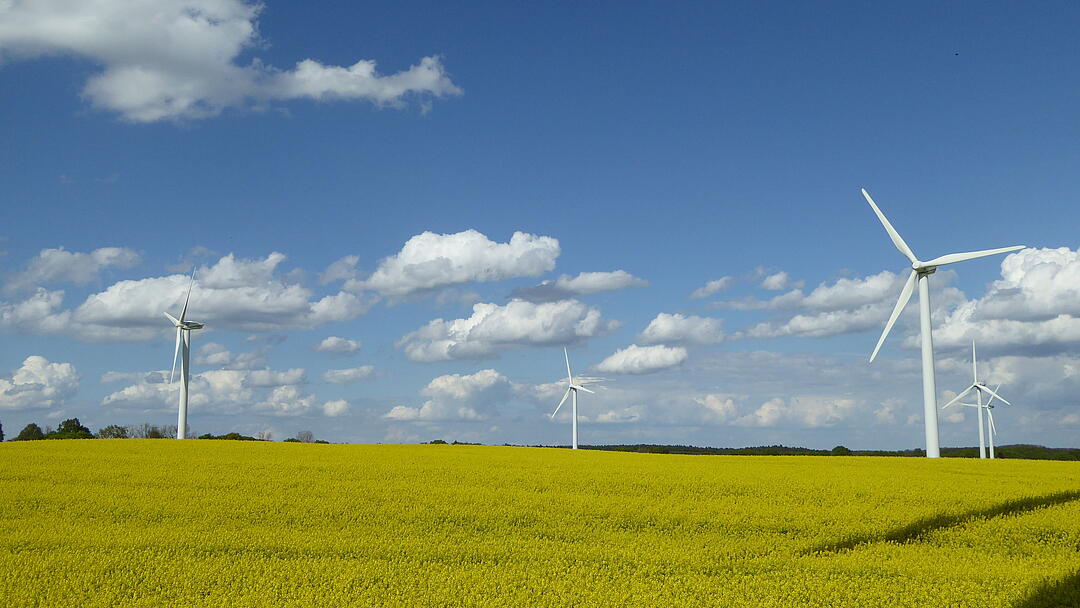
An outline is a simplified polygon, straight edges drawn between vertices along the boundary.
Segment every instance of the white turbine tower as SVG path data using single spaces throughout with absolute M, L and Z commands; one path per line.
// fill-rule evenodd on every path
M 195 272 L 193 271 L 183 308 L 178 319 L 166 312 L 162 313 L 175 325 L 177 332 L 173 363 L 169 382 L 172 383 L 178 355 L 182 352 L 181 363 L 181 380 L 177 432 L 177 439 L 185 439 L 187 432 L 187 413 L 189 378 L 190 340 L 190 331 L 204 328 L 202 323 L 185 320 L 192 287 L 195 279 Z
M 578 425 L 577 392 L 581 390 L 595 395 L 594 391 L 588 389 L 583 386 L 575 384 L 573 380 L 567 352 L 564 347 L 564 355 L 566 362 L 568 377 L 568 388 L 562 399 L 551 416 L 553 419 L 568 397 L 572 396 L 572 449 L 578 449 Z
M 1007 404 L 1012 405 L 996 393 L 997 387 L 993 390 L 978 380 L 975 341 L 972 345 L 973 369 L 973 383 L 953 399 L 943 406 L 942 409 L 950 407 L 972 391 L 976 391 L 977 403 L 973 404 L 959 403 L 966 406 L 976 407 L 978 412 L 979 438 L 979 458 L 986 458 L 984 434 L 983 409 L 986 409 L 989 420 L 991 434 L 996 433 L 993 422 L 990 402 L 995 398 L 999 399 Z M 990 395 L 990 398 L 984 406 L 982 397 L 984 392 Z M 993 440 L 991 435 L 990 442 L 990 457 L 993 458 Z
M 928 278 L 940 266 L 1001 253 L 1024 249 L 1023 245 L 987 250 L 944 255 L 925 262 L 919 260 L 877 206 L 865 189 L 861 192 L 883 225 L 895 246 L 911 263 L 912 271 L 901 292 L 899 298 L 870 358 L 872 363 L 893 325 L 911 297 L 916 281 L 919 287 L 922 364 L 926 454 L 928 458 L 940 458 L 935 376 L 931 324 L 931 312 L 928 283 Z

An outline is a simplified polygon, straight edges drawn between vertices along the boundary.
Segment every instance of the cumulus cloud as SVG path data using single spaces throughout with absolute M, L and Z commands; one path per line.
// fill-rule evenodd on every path
M 349 354 L 354 353 L 361 348 L 361 341 L 349 339 L 335 336 L 331 336 L 326 338 L 313 348 L 314 350 L 320 352 L 342 354 Z
M 723 341 L 722 320 L 713 318 L 705 318 L 697 316 L 687 316 L 680 313 L 671 314 L 665 313 L 659 313 L 638 337 L 637 341 L 642 344 L 715 344 Z
M 257 49 L 263 42 L 258 36 L 256 20 L 262 5 L 236 0 L 166 0 L 134 3 L 115 0 L 85 0 L 77 3 L 64 0 L 18 0 L 0 3 L 0 52 L 9 58 L 24 59 L 53 55 L 71 56 L 88 60 L 101 68 L 86 81 L 81 94 L 95 107 L 119 113 L 125 120 L 145 123 L 169 119 L 198 119 L 214 116 L 229 108 L 260 107 L 277 100 L 308 99 L 319 101 L 344 100 L 366 100 L 378 106 L 401 106 L 408 98 L 419 98 L 426 108 L 432 98 L 460 95 L 463 91 L 450 80 L 438 56 L 427 56 L 406 70 L 390 75 L 379 74 L 374 61 L 362 59 L 350 66 L 326 65 L 310 58 L 299 61 L 292 70 L 276 69 L 255 59 L 246 64 L 237 63 L 241 54 Z
M 77 285 L 84 285 L 96 280 L 102 270 L 112 267 L 119 268 L 130 268 L 136 266 L 141 260 L 141 256 L 133 250 L 119 247 L 107 247 L 97 249 L 88 253 L 67 251 L 63 247 L 51 249 L 44 249 L 27 264 L 26 270 L 15 275 L 5 286 L 5 291 L 11 292 L 58 283 L 73 283 Z
M 374 376 L 375 370 L 373 366 L 369 365 L 353 368 L 328 370 L 322 374 L 323 379 L 329 382 L 337 384 L 347 384 L 370 378 Z
M 220 413 L 238 413 L 259 404 L 258 409 L 266 411 L 294 411 L 305 403 L 310 406 L 314 401 L 306 401 L 306 397 L 297 386 L 305 382 L 305 370 L 299 368 L 281 371 L 268 369 L 258 370 L 213 370 L 191 375 L 189 393 L 189 404 L 194 408 L 211 410 Z M 128 374 L 113 372 L 106 374 L 103 380 L 122 380 L 134 383 L 108 395 L 102 401 L 102 405 L 123 408 L 151 408 L 172 409 L 176 407 L 179 390 L 179 382 L 167 383 L 168 370 L 145 373 Z M 286 402 L 289 395 L 299 395 L 298 404 L 289 406 Z M 284 386 L 296 387 L 296 391 L 280 391 L 274 396 L 273 390 Z
M 489 418 L 496 413 L 497 406 L 513 394 L 514 389 L 509 379 L 492 369 L 485 369 L 470 375 L 457 374 L 440 376 L 432 380 L 421 393 L 430 398 L 418 407 L 399 405 L 394 407 L 382 417 L 390 420 L 409 421 L 481 420 Z
M 825 396 L 803 396 L 786 399 L 782 398 L 771 398 L 747 414 L 735 420 L 734 424 L 742 426 L 770 427 L 786 424 L 812 428 L 829 427 L 848 419 L 857 413 L 857 403 L 854 399 Z
M 694 291 L 690 296 L 691 299 L 702 299 L 727 288 L 731 286 L 733 282 L 733 278 L 729 276 L 725 276 L 719 279 L 709 281 L 702 287 Z
M 804 285 L 804 281 L 792 281 L 787 272 L 781 271 L 767 276 L 760 282 L 760 287 L 767 290 L 778 291 L 793 288 L 800 288 Z
M 334 400 L 324 403 L 322 407 L 324 415 L 328 417 L 335 417 L 344 415 L 348 413 L 350 408 L 349 403 L 344 400 Z
M 227 347 L 215 342 L 209 342 L 196 349 L 194 362 L 199 365 L 204 365 L 226 369 L 256 369 L 265 366 L 264 350 L 259 350 L 237 354 L 232 353 Z
M 319 285 L 325 285 L 337 281 L 345 281 L 357 279 L 359 273 L 357 269 L 357 265 L 359 261 L 359 257 L 355 255 L 350 255 L 341 258 L 328 266 L 319 276 Z
M 656 372 L 676 366 L 682 363 L 687 359 L 688 353 L 684 347 L 650 346 L 640 346 L 633 344 L 623 349 L 620 349 L 605 359 L 594 368 L 598 371 L 604 373 L 627 374 L 646 374 Z
M 325 323 L 352 319 L 368 311 L 374 302 L 357 294 L 342 292 L 316 299 L 310 290 L 300 285 L 287 283 L 275 270 L 286 257 L 276 251 L 263 259 L 240 259 L 231 254 L 202 269 L 192 289 L 189 319 L 205 323 L 208 327 L 255 332 L 278 331 L 290 328 L 309 328 Z M 176 274 L 163 277 L 120 281 L 98 293 L 92 294 L 75 309 L 62 310 L 64 292 L 40 288 L 20 302 L 0 302 L 0 329 L 24 333 L 65 334 L 87 340 L 137 341 L 151 339 L 168 330 L 168 321 L 161 316 L 165 310 L 178 315 L 188 291 L 189 276 Z
M 736 332 L 733 338 L 824 337 L 883 328 L 909 273 L 884 272 L 864 277 L 838 279 L 832 283 L 823 283 L 807 294 L 798 288 L 764 301 L 751 298 L 720 303 L 718 307 L 745 310 L 763 309 L 784 311 L 787 317 L 759 323 Z M 965 300 L 961 291 L 947 285 L 956 275 L 950 271 L 940 271 L 933 276 L 932 299 L 934 317 L 943 315 Z M 902 319 L 917 317 L 917 296 L 909 304 Z
M 535 276 L 553 269 L 561 250 L 555 238 L 515 232 L 508 243 L 493 242 L 475 229 L 452 234 L 423 233 L 410 238 L 399 253 L 382 260 L 370 277 L 363 281 L 349 281 L 346 286 L 352 290 L 369 289 L 377 291 L 384 296 L 399 297 L 443 287 L 477 281 L 498 281 L 516 277 Z
M 42 356 L 33 355 L 26 358 L 21 367 L 13 372 L 6 378 L 0 377 L 0 409 L 13 410 L 36 408 L 53 408 L 62 406 L 78 390 L 80 377 L 74 366 L 69 363 L 52 363 Z
M 617 270 L 613 272 L 582 272 L 576 276 L 562 275 L 554 281 L 544 281 L 539 285 L 531 287 L 517 288 L 512 291 L 511 298 L 535 302 L 548 302 L 571 298 L 575 296 L 636 287 L 646 287 L 649 283 L 622 270 Z
M 729 396 L 713 394 L 707 394 L 703 396 L 694 398 L 694 401 L 706 409 L 715 420 L 721 423 L 728 423 L 735 419 L 738 413 L 738 409 L 735 401 Z
M 599 310 L 575 300 L 566 300 L 537 304 L 520 300 L 513 300 L 504 306 L 488 303 L 475 304 L 470 318 L 447 321 L 439 318 L 404 336 L 397 344 L 410 360 L 427 362 L 460 359 L 478 359 L 494 357 L 500 350 L 522 347 L 571 344 L 587 338 L 603 335 L 617 326 L 615 322 L 603 320 Z
M 1006 256 L 1001 263 L 1001 279 L 994 282 L 982 297 L 968 301 L 957 307 L 934 331 L 935 346 L 946 348 L 964 347 L 974 339 L 989 352 L 1012 351 L 1035 355 L 1046 355 L 1066 351 L 1080 343 L 1080 252 L 1066 248 L 1050 249 L 1029 248 Z

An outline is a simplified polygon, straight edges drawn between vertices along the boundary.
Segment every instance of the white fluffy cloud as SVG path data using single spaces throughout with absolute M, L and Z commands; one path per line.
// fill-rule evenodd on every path
M 262 259 L 240 259 L 231 254 L 201 270 L 192 290 L 188 319 L 202 322 L 213 328 L 256 332 L 277 331 L 290 328 L 309 328 L 325 323 L 347 320 L 366 313 L 374 301 L 346 291 L 316 299 L 310 290 L 298 284 L 292 284 L 277 275 L 277 268 L 286 256 L 275 252 Z M 189 276 L 176 274 L 167 276 L 117 282 L 99 293 L 92 294 L 76 309 L 62 310 L 64 292 L 40 288 L 20 302 L 0 302 L 0 329 L 25 333 L 65 334 L 88 340 L 145 340 L 160 336 L 170 325 L 162 315 L 166 310 L 178 316 L 189 287 Z
M 535 302 L 548 302 L 571 298 L 575 296 L 636 287 L 646 287 L 649 283 L 623 270 L 618 270 L 611 272 L 582 272 L 576 276 L 562 275 L 553 281 L 545 281 L 536 286 L 514 289 L 510 297 Z
M 361 348 L 361 342 L 356 340 L 348 339 L 335 336 L 330 336 L 321 341 L 313 350 L 320 352 L 343 354 L 348 354 L 356 352 Z
M 713 318 L 705 318 L 691 315 L 659 313 L 638 337 L 638 343 L 645 344 L 714 344 L 723 341 L 722 320 Z
M 264 350 L 259 350 L 237 354 L 233 353 L 223 345 L 215 342 L 210 342 L 201 346 L 196 350 L 195 363 L 199 365 L 203 365 L 227 369 L 255 369 L 265 366 Z
M 437 56 L 427 56 L 406 70 L 388 76 L 377 73 L 375 61 L 361 60 L 350 66 L 332 66 L 304 58 L 291 70 L 276 69 L 255 59 L 246 64 L 236 63 L 241 53 L 257 49 L 263 42 L 258 35 L 256 20 L 262 5 L 236 0 L 161 0 L 150 2 L 132 2 L 117 0 L 16 0 L 0 3 L 0 53 L 15 58 L 63 55 L 84 58 L 102 67 L 87 80 L 81 94 L 95 107 L 117 112 L 128 121 L 150 122 L 168 119 L 195 119 L 214 116 L 231 107 L 258 107 L 273 101 L 303 98 L 315 100 L 366 100 L 380 106 L 400 106 L 409 96 L 425 99 L 461 94 L 462 90 L 451 81 Z
M 74 366 L 69 363 L 52 363 L 43 357 L 35 355 L 26 358 L 21 367 L 13 372 L 9 378 L 0 378 L 0 409 L 13 410 L 35 408 L 51 408 L 60 406 L 78 390 L 80 377 Z
M 61 247 L 43 250 L 28 263 L 26 270 L 14 276 L 5 286 L 5 290 L 10 292 L 37 286 L 41 286 L 58 283 L 73 283 L 79 285 L 84 285 L 97 279 L 101 271 L 107 268 L 130 268 L 138 264 L 142 258 L 138 253 L 130 249 L 118 247 L 107 247 L 97 249 L 88 253 L 70 252 Z
M 348 281 L 347 286 L 352 290 L 367 289 L 374 290 L 385 296 L 400 297 L 437 288 L 477 281 L 498 281 L 516 277 L 535 276 L 553 269 L 561 250 L 555 238 L 515 232 L 508 243 L 496 243 L 474 229 L 452 234 L 439 234 L 427 232 L 414 236 L 407 241 L 400 252 L 381 261 L 378 267 L 366 281 Z
M 357 265 L 359 261 L 359 257 L 354 255 L 350 255 L 341 258 L 328 266 L 319 276 L 319 285 L 325 285 L 337 281 L 344 281 L 357 279 L 358 275 Z
M 410 360 L 427 362 L 460 359 L 478 359 L 496 356 L 499 350 L 518 347 L 570 344 L 586 338 L 602 335 L 617 326 L 615 322 L 603 320 L 599 310 L 575 300 L 566 300 L 537 304 L 520 300 L 513 300 L 504 306 L 488 303 L 475 304 L 470 318 L 447 321 L 438 318 L 403 337 L 397 344 Z
M 298 388 L 294 391 L 278 391 L 276 395 L 272 391 L 285 386 L 296 387 L 305 381 L 305 369 L 298 368 L 282 371 L 266 369 L 260 370 L 213 370 L 191 375 L 189 394 L 189 403 L 193 408 L 210 410 L 220 413 L 237 413 L 258 404 L 258 409 L 271 412 L 281 410 L 294 411 L 305 403 L 312 404 Z M 130 374 L 111 372 L 103 376 L 103 381 L 133 381 L 134 383 L 108 395 L 103 400 L 101 405 L 124 408 L 151 407 L 170 409 L 176 408 L 180 383 L 168 383 L 168 370 L 148 373 Z M 290 405 L 290 395 L 300 395 L 295 404 Z
M 989 351 L 1018 350 L 1033 354 L 1049 354 L 1062 351 L 1080 344 L 1080 250 L 1074 251 L 1067 248 L 1049 249 L 1028 248 L 1005 257 L 1001 264 L 1001 279 L 994 282 L 983 297 L 960 304 L 934 331 L 935 346 L 946 348 L 966 346 L 974 339 Z
M 733 277 L 726 276 L 719 279 L 709 281 L 702 287 L 694 291 L 689 297 L 693 299 L 701 299 L 728 288 L 733 282 Z
M 767 276 L 760 282 L 760 287 L 767 290 L 778 291 L 791 288 L 800 288 L 804 285 L 804 281 L 792 281 L 787 272 L 781 271 Z
M 736 333 L 734 338 L 824 337 L 883 328 L 909 273 L 884 272 L 864 277 L 838 279 L 830 284 L 823 283 L 806 295 L 798 288 L 764 301 L 751 298 L 720 303 L 719 307 L 743 310 L 765 309 L 785 311 L 786 318 L 757 323 Z M 932 300 L 934 317 L 939 317 L 965 300 L 963 294 L 947 283 L 956 276 L 950 271 L 939 271 L 932 279 Z M 905 318 L 917 315 L 917 293 L 906 309 Z
M 324 403 L 322 407 L 324 415 L 328 417 L 335 417 L 344 415 L 348 413 L 350 409 L 350 406 L 348 402 L 344 400 L 333 400 Z
M 432 380 L 421 393 L 430 398 L 418 407 L 400 405 L 394 407 L 383 416 L 388 420 L 407 421 L 482 420 L 491 417 L 496 411 L 498 404 L 506 400 L 513 392 L 514 388 L 508 379 L 493 369 L 485 369 L 470 375 L 457 374 L 440 376 Z
M 373 366 L 368 365 L 353 368 L 328 370 L 322 374 L 323 379 L 329 382 L 337 384 L 347 384 L 370 378 L 374 376 L 375 370 Z
M 640 346 L 633 344 L 623 349 L 620 349 L 605 359 L 594 368 L 598 371 L 604 373 L 627 374 L 644 374 L 656 372 L 676 366 L 682 363 L 687 359 L 688 353 L 684 347 L 650 346 Z

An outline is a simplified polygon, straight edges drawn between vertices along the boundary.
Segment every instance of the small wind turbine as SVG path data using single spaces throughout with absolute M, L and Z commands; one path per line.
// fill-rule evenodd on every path
M 883 225 L 896 247 L 911 263 L 912 271 L 901 292 L 897 302 L 870 358 L 872 363 L 893 325 L 911 297 L 916 281 L 919 288 L 921 339 L 926 456 L 931 459 L 940 457 L 935 378 L 931 323 L 931 312 L 928 283 L 928 278 L 940 266 L 1001 253 L 1024 249 L 1023 245 L 987 250 L 944 255 L 925 262 L 919 260 L 877 206 L 865 189 L 861 192 Z
M 1007 404 L 1012 405 L 996 393 L 997 389 L 991 390 L 983 383 L 978 380 L 975 341 L 972 345 L 973 369 L 973 383 L 957 396 L 942 407 L 942 409 L 949 407 L 974 390 L 977 396 L 977 404 L 960 403 L 963 405 L 977 408 L 978 412 L 979 438 L 979 458 L 986 458 L 985 449 L 983 413 L 983 409 L 986 409 L 990 425 L 991 433 L 995 433 L 992 416 L 990 412 L 990 402 L 996 397 Z M 983 404 L 982 398 L 984 392 L 991 396 L 986 405 Z M 990 442 L 990 457 L 993 458 L 993 441 L 991 435 Z
M 577 392 L 580 390 L 593 394 L 595 392 L 583 386 L 575 384 L 573 380 L 567 352 L 564 347 L 564 355 L 566 362 L 568 377 L 568 388 L 562 399 L 551 416 L 553 419 L 568 397 L 572 396 L 572 449 L 578 449 L 578 427 Z
M 193 271 L 183 308 L 178 319 L 166 312 L 162 313 L 173 323 L 177 330 L 173 364 L 169 382 L 172 383 L 178 355 L 182 352 L 181 363 L 181 380 L 177 432 L 177 439 L 185 439 L 187 432 L 187 413 L 189 378 L 190 338 L 190 331 L 204 328 L 202 323 L 185 320 L 186 315 L 196 271 Z

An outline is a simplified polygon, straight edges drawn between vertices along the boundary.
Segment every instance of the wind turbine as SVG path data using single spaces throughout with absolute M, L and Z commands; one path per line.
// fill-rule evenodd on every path
M 573 380 L 567 352 L 564 347 L 564 355 L 566 362 L 568 377 L 568 389 L 551 416 L 553 419 L 568 397 L 572 396 L 572 449 L 578 449 L 578 443 L 577 439 L 578 433 L 578 424 L 577 417 L 578 413 L 577 406 L 577 392 L 580 390 L 593 394 L 595 392 L 583 386 L 575 384 Z
M 927 458 L 939 458 L 940 454 L 936 396 L 936 387 L 933 352 L 931 314 L 928 279 L 940 266 L 1001 253 L 1024 249 L 1023 245 L 980 251 L 948 254 L 924 262 L 919 260 L 877 206 L 866 190 L 862 189 L 862 193 L 883 225 L 895 246 L 911 263 L 912 271 L 901 292 L 899 298 L 870 358 L 872 363 L 893 325 L 911 297 L 916 281 L 919 288 L 924 414 L 926 452 Z
M 192 288 L 195 278 L 195 271 L 193 271 L 183 308 L 178 319 L 166 312 L 162 313 L 175 325 L 177 332 L 173 363 L 169 382 L 172 383 L 178 355 L 182 352 L 181 363 L 181 380 L 177 432 L 177 439 L 185 439 L 187 432 L 187 413 L 189 378 L 190 340 L 190 331 L 204 328 L 202 323 L 185 320 Z
M 989 422 L 991 433 L 996 433 L 993 423 L 990 402 L 995 398 L 999 399 L 1007 404 L 1012 405 L 996 393 L 996 387 L 993 391 L 983 383 L 978 380 L 975 341 L 972 345 L 973 371 L 973 383 L 945 405 L 941 409 L 949 407 L 974 390 L 977 396 L 977 404 L 960 403 L 962 405 L 978 408 L 979 440 L 979 458 L 986 458 L 985 449 L 983 413 L 984 407 L 989 417 Z M 984 391 L 991 396 L 984 406 L 982 399 Z M 993 441 L 991 435 L 990 442 L 990 457 L 993 458 Z

